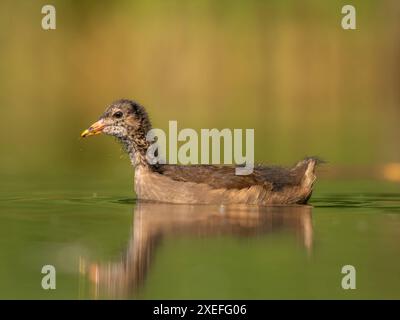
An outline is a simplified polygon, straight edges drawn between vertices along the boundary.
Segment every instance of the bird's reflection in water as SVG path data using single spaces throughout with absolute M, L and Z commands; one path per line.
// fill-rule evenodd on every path
M 221 235 L 236 237 L 252 237 L 274 232 L 292 232 L 305 248 L 306 252 L 311 253 L 313 241 L 312 212 L 312 206 L 276 206 L 272 207 L 238 206 L 184 205 L 143 202 L 138 202 L 135 208 L 133 226 L 133 232 L 129 240 L 126 251 L 120 261 L 113 261 L 106 263 L 88 262 L 81 258 L 80 267 L 81 277 L 90 277 L 91 298 L 121 298 L 135 296 L 140 290 L 151 267 L 152 260 L 163 237 L 169 236 L 176 237 L 181 235 L 193 237 L 209 237 Z

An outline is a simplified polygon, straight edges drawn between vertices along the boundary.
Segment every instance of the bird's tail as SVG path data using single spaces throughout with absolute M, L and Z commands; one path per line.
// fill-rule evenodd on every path
M 302 173 L 303 171 L 303 176 L 301 182 L 302 187 L 311 189 L 313 186 L 316 179 L 315 170 L 316 166 L 326 162 L 317 157 L 308 157 L 296 164 L 296 168 L 301 169 Z

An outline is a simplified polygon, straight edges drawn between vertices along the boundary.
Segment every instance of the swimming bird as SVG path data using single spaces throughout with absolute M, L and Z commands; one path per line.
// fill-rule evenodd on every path
M 102 133 L 116 137 L 128 154 L 135 171 L 134 178 L 134 187 L 138 199 L 172 203 L 201 204 L 240 204 L 263 205 L 280 205 L 305 204 L 311 196 L 316 178 L 315 173 L 315 168 L 319 160 L 313 157 L 306 158 L 290 168 L 275 166 L 255 166 L 252 173 L 247 175 L 235 175 L 235 166 L 211 165 L 197 165 L 151 164 L 147 159 L 146 155 L 151 143 L 145 138 L 151 127 L 150 119 L 144 107 L 135 101 L 124 99 L 116 101 L 109 105 L 98 121 L 82 132 L 81 137 L 85 137 Z

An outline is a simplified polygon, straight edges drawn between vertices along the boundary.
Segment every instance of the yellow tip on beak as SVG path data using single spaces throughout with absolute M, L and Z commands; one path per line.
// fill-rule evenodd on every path
M 84 138 L 88 136 L 96 135 L 102 133 L 102 129 L 103 130 L 105 125 L 104 124 L 103 120 L 99 120 L 91 125 L 88 129 L 84 130 L 81 134 L 81 137 Z

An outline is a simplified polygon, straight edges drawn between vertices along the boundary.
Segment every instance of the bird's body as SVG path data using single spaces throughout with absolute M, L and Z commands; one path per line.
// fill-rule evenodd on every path
M 135 189 L 138 199 L 163 202 L 176 203 L 205 204 L 243 204 L 266 205 L 289 204 L 306 204 L 311 195 L 316 177 L 314 171 L 318 162 L 317 158 L 307 158 L 291 168 L 256 166 L 251 174 L 245 175 L 236 175 L 234 166 L 149 164 L 145 155 L 149 146 L 146 136 L 151 127 L 147 114 L 143 107 L 130 100 L 119 100 L 111 105 L 100 119 L 81 135 L 84 137 L 102 132 L 115 136 L 122 142 L 135 168 Z
M 139 199 L 153 200 L 157 201 L 175 203 L 251 204 L 259 205 L 280 204 L 305 204 L 311 195 L 313 184 L 315 180 L 314 170 L 316 159 L 306 159 L 293 168 L 289 169 L 274 167 L 257 166 L 252 174 L 243 176 L 235 175 L 235 168 L 227 166 L 199 165 L 186 166 L 178 165 L 162 165 L 155 170 L 139 166 L 135 170 L 135 190 Z

